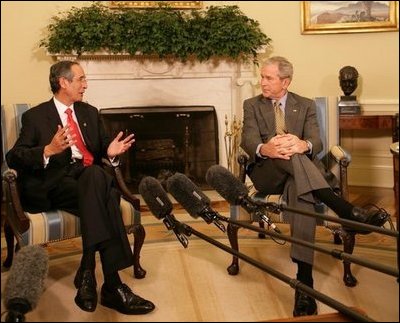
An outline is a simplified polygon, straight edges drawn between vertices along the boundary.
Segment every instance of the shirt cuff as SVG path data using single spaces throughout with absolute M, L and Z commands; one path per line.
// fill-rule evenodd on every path
M 260 152 L 261 148 L 263 144 L 259 144 L 257 147 L 256 151 L 256 155 L 261 158 L 264 159 L 268 159 L 268 158 L 267 156 L 263 156 Z
M 50 157 L 45 157 L 44 153 L 43 155 L 44 169 L 46 169 L 49 163 L 49 161 Z

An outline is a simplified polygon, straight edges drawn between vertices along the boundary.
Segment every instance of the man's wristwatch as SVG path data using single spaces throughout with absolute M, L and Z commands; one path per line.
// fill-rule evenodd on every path
M 310 153 L 312 150 L 312 144 L 309 140 L 305 140 L 305 141 L 307 145 L 308 149 L 307 153 Z

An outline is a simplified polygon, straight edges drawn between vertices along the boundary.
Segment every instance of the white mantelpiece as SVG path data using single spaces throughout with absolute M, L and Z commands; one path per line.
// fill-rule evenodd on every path
M 219 146 L 220 163 L 226 165 L 226 156 L 224 144 L 225 124 L 225 114 L 231 121 L 234 115 L 241 121 L 243 100 L 255 95 L 255 87 L 258 83 L 258 76 L 252 63 L 246 64 L 223 60 L 215 62 L 208 61 L 203 63 L 190 61 L 186 63 L 176 61 L 170 62 L 165 60 L 151 59 L 140 56 L 114 55 L 85 55 L 78 58 L 74 56 L 60 56 L 56 58 L 60 60 L 67 59 L 78 60 L 86 73 L 88 84 L 88 88 L 85 95 L 85 100 L 98 108 L 129 107 L 166 106 L 205 105 L 215 106 L 218 120 Z

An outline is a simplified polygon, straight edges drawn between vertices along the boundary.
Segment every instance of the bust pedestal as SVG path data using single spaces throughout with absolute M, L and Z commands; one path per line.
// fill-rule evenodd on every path
M 359 103 L 357 101 L 356 96 L 350 95 L 346 96 L 342 96 L 340 97 L 340 101 L 338 102 L 339 112 L 341 114 L 361 114 L 361 111 Z

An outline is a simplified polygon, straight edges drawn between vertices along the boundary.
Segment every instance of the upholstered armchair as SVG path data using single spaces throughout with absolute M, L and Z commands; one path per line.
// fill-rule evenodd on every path
M 324 162 L 326 167 L 334 172 L 340 182 L 340 193 L 343 198 L 348 199 L 347 172 L 347 168 L 351 161 L 351 156 L 338 145 L 338 130 L 333 129 L 338 125 L 334 122 L 329 122 L 329 118 L 337 120 L 337 113 L 335 108 L 333 112 L 328 109 L 328 98 L 316 98 L 317 112 L 320 129 L 320 134 L 324 144 L 324 150 L 320 153 L 319 158 Z M 343 251 L 350 254 L 353 252 L 355 243 L 355 235 L 357 231 L 353 230 L 346 230 L 338 224 L 333 222 L 329 223 L 327 221 L 317 220 L 317 225 L 323 225 L 332 232 L 335 244 L 341 244 L 343 240 Z M 344 261 L 344 273 L 343 280 L 346 286 L 354 287 L 357 283 L 357 279 L 352 274 L 349 261 Z M 238 250 L 239 246 L 238 241 L 238 232 L 239 226 L 232 224 L 228 224 L 228 238 L 233 249 Z M 240 154 L 238 158 L 239 166 L 239 177 L 241 181 L 245 183 L 247 178 L 246 173 L 248 158 L 245 154 Z M 233 220 L 248 220 L 238 205 L 231 205 L 230 210 L 230 215 Z M 283 196 L 279 195 L 273 195 L 265 196 L 254 190 L 253 197 L 257 199 L 261 199 L 268 202 L 280 202 Z M 239 270 L 239 262 L 237 257 L 233 256 L 232 263 L 227 269 L 229 274 L 234 275 L 238 274 Z M 285 222 L 282 214 L 269 213 L 268 216 L 274 223 L 281 223 Z M 323 213 L 332 213 L 325 205 L 321 204 L 316 206 L 316 212 Z M 259 226 L 264 229 L 264 222 L 260 221 Z M 259 238 L 265 238 L 265 234 L 259 233 Z M 250 219 L 250 222 L 256 222 L 260 219 Z
M 2 129 L 2 144 L 3 158 L 2 167 L 3 201 L 5 204 L 6 216 L 4 226 L 5 237 L 7 246 L 7 256 L 3 264 L 4 267 L 9 268 L 12 264 L 15 244 L 15 251 L 18 251 L 20 247 L 27 245 L 46 245 L 53 242 L 79 237 L 81 234 L 79 218 L 63 210 L 53 210 L 46 212 L 33 214 L 24 211 L 21 205 L 17 182 L 16 180 L 18 175 L 16 171 L 7 167 L 5 159 L 5 154 L 12 146 L 15 141 L 20 129 L 21 117 L 24 112 L 31 107 L 29 104 L 13 104 L 15 105 L 5 107 L 1 105 Z M 115 177 L 122 196 L 120 205 L 123 219 L 127 233 L 132 233 L 134 237 L 133 250 L 134 261 L 133 270 L 133 275 L 137 278 L 144 278 L 146 273 L 140 264 L 140 253 L 145 237 L 145 230 L 141 223 L 140 208 L 140 200 L 133 195 L 126 186 L 119 166 L 113 167 L 106 159 L 103 162 L 106 170 Z

